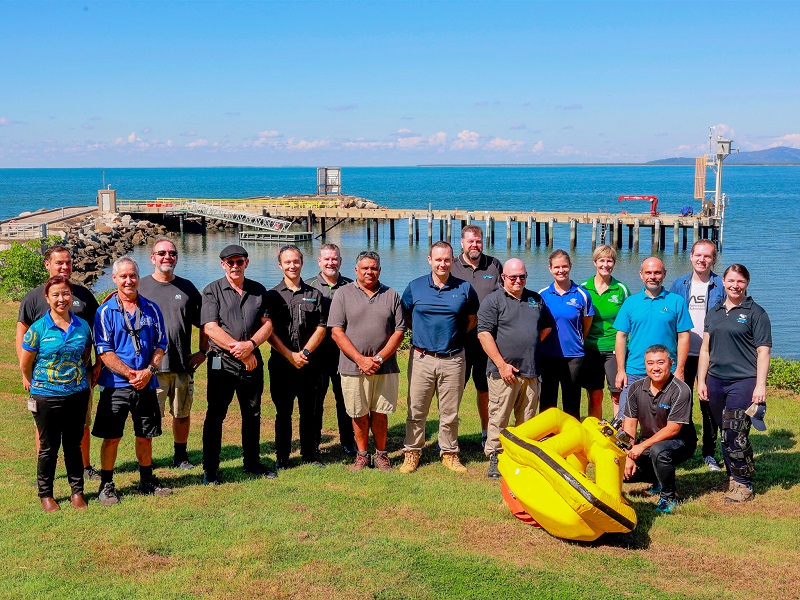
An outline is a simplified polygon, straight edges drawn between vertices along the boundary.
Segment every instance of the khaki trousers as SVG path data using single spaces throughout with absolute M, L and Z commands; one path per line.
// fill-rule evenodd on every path
M 446 358 L 438 358 L 428 354 L 422 355 L 412 347 L 408 365 L 408 411 L 406 425 L 405 450 L 422 450 L 425 442 L 425 425 L 430 409 L 434 392 L 438 398 L 439 420 L 438 441 L 441 453 L 459 453 L 458 438 L 458 413 L 464 387 L 465 360 L 463 351 Z
M 515 416 L 515 425 L 519 425 L 535 416 L 539 404 L 540 384 L 538 378 L 528 378 L 517 376 L 517 381 L 512 384 L 507 384 L 500 378 L 488 377 L 489 399 L 489 419 L 486 442 L 484 452 L 488 458 L 493 452 L 502 451 L 502 447 L 500 443 L 500 434 L 502 429 L 508 426 L 512 410 Z

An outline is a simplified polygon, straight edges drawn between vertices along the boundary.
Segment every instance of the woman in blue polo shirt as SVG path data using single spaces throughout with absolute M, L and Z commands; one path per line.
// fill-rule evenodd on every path
M 752 478 L 755 471 L 752 448 L 748 435 L 752 423 L 760 430 L 765 429 L 763 422 L 766 398 L 766 384 L 772 343 L 770 319 L 766 312 L 747 295 L 750 275 L 745 265 L 733 264 L 724 272 L 722 283 L 727 296 L 724 301 L 707 312 L 705 319 L 704 334 L 698 362 L 698 394 L 701 401 L 710 402 L 712 415 L 716 424 L 722 428 L 721 444 L 723 456 L 729 476 L 729 481 L 724 499 L 729 502 L 745 502 L 753 499 Z
M 538 347 L 539 369 L 542 379 L 540 406 L 540 412 L 557 405 L 558 389 L 561 385 L 562 406 L 563 410 L 576 418 L 580 418 L 580 407 L 581 389 L 579 381 L 579 374 L 584 355 L 584 340 L 592 322 L 594 311 L 591 299 L 588 292 L 577 285 L 570 279 L 571 261 L 569 254 L 561 249 L 554 251 L 549 258 L 549 269 L 554 279 L 554 283 L 539 292 L 555 320 L 557 335 L 550 334 Z
M 87 323 L 71 313 L 72 299 L 72 287 L 68 279 L 62 276 L 53 276 L 45 283 L 44 290 L 50 309 L 42 318 L 32 323 L 23 340 L 20 361 L 24 389 L 30 393 L 28 407 L 33 414 L 40 440 L 37 470 L 38 493 L 44 512 L 54 512 L 60 507 L 53 497 L 53 484 L 59 448 L 63 444 L 64 460 L 71 491 L 70 501 L 77 510 L 87 508 L 83 493 L 83 462 L 80 448 L 90 391 L 86 368 L 91 358 L 91 331 Z

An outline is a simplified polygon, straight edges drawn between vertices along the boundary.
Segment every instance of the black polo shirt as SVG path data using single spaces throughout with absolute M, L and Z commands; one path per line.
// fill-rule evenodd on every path
M 692 392 L 688 385 L 671 374 L 669 379 L 661 390 L 654 397 L 651 390 L 651 380 L 646 377 L 631 384 L 628 389 L 628 398 L 625 407 L 624 418 L 637 418 L 641 430 L 640 441 L 646 440 L 665 427 L 668 422 L 681 424 L 681 428 L 674 439 L 680 439 L 689 444 L 696 443 L 697 438 L 692 419 Z
M 17 321 L 29 327 L 32 323 L 41 318 L 49 311 L 50 307 L 45 297 L 43 284 L 33 289 L 26 294 L 21 302 Z M 99 307 L 97 300 L 88 288 L 72 283 L 73 293 L 72 305 L 70 309 L 73 314 L 87 322 L 93 329 L 95 315 Z
M 326 325 L 326 319 L 323 312 L 322 292 L 301 280 L 299 289 L 294 291 L 287 287 L 284 279 L 279 284 L 267 292 L 267 302 L 268 310 L 273 322 L 274 333 L 286 347 L 295 352 L 300 351 L 312 336 L 317 327 Z M 271 360 L 275 358 L 286 359 L 273 349 L 271 353 Z
M 738 380 L 757 376 L 757 347 L 762 346 L 772 347 L 771 326 L 769 317 L 765 311 L 748 296 L 740 305 L 728 311 L 723 301 L 706 314 L 704 329 L 710 336 L 710 361 L 708 374 L 723 380 Z
M 208 284 L 203 291 L 200 319 L 201 326 L 207 323 L 215 322 L 236 341 L 247 341 L 262 327 L 262 318 L 271 316 L 267 309 L 267 290 L 263 285 L 251 279 L 245 279 L 242 287 L 244 292 L 240 295 L 232 286 L 225 276 Z M 242 363 L 231 355 L 226 348 L 221 348 L 210 339 L 211 348 L 221 352 L 224 365 L 238 368 Z M 255 349 L 253 353 L 258 360 L 259 364 L 263 364 L 259 350 Z
M 535 359 L 536 350 L 539 343 L 540 330 L 555 327 L 554 319 L 539 293 L 524 289 L 520 299 L 508 293 L 503 287 L 488 295 L 481 303 L 478 313 L 477 333 L 487 332 L 491 333 L 504 360 L 518 369 L 520 376 L 531 378 L 539 375 Z M 500 378 L 499 370 L 492 360 L 488 360 L 486 370 L 488 377 Z
M 502 272 L 502 265 L 499 260 L 491 256 L 485 254 L 481 254 L 478 265 L 475 269 L 469 263 L 464 260 L 463 253 L 460 253 L 453 262 L 451 270 L 451 275 L 468 282 L 475 288 L 479 301 L 482 302 L 488 295 L 502 286 L 501 276 Z
M 327 322 L 333 298 L 339 288 L 352 282 L 352 279 L 345 277 L 339 273 L 336 284 L 332 286 L 327 283 L 321 273 L 306 283 L 312 287 L 320 291 L 322 295 L 322 306 L 325 322 Z M 337 345 L 333 341 L 331 335 L 330 327 L 327 327 L 326 336 L 318 348 L 317 351 L 334 370 L 337 368 L 339 360 L 339 350 Z

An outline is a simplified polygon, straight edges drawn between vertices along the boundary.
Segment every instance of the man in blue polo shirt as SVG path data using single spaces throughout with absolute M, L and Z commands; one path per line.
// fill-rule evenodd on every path
M 156 374 L 167 348 L 167 340 L 162 314 L 158 306 L 138 294 L 139 272 L 137 263 L 131 257 L 125 256 L 116 260 L 112 267 L 112 279 L 118 287 L 100 307 L 95 318 L 94 333 L 97 352 L 103 364 L 98 381 L 102 387 L 92 434 L 103 439 L 101 447 L 101 480 L 98 500 L 100 504 L 106 506 L 118 503 L 119 499 L 113 480 L 113 471 L 119 444 L 129 412 L 133 421 L 140 475 L 139 493 L 163 496 L 171 495 L 171 489 L 162 486 L 152 469 L 152 439 L 161 435 L 161 415 L 156 392 L 157 386 Z
M 469 283 L 450 275 L 453 258 L 453 249 L 449 243 L 441 241 L 432 245 L 428 258 L 433 272 L 410 282 L 402 295 L 402 301 L 406 324 L 412 328 L 412 345 L 408 366 L 408 408 L 403 465 L 398 469 L 403 473 L 411 473 L 417 469 L 425 439 L 425 425 L 434 393 L 437 395 L 440 415 L 438 439 L 443 465 L 456 472 L 463 473 L 467 471 L 458 458 L 458 412 L 463 391 L 465 371 L 464 344 L 466 332 L 476 326 L 479 303 L 477 293 Z
M 646 376 L 644 355 L 647 348 L 659 344 L 669 349 L 672 371 L 678 379 L 683 380 L 685 364 L 689 349 L 690 335 L 693 325 L 685 300 L 678 294 L 668 292 L 663 286 L 666 270 L 661 260 L 655 257 L 649 257 L 642 263 L 640 274 L 644 287 L 640 293 L 630 296 L 622 306 L 613 326 L 617 331 L 615 350 L 618 368 L 615 384 L 621 390 L 619 414 L 624 414 L 624 408 L 630 384 Z

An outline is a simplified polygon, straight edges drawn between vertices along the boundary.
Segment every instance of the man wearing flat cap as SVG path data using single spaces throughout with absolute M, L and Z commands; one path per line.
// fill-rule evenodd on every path
M 272 333 L 272 323 L 267 312 L 266 289 L 260 284 L 244 276 L 249 263 L 247 250 L 238 245 L 229 245 L 219 253 L 225 276 L 211 283 L 204 289 L 201 313 L 201 327 L 209 339 L 207 400 L 208 406 L 203 431 L 203 484 L 220 485 L 219 471 L 223 422 L 235 392 L 240 406 L 242 423 L 242 448 L 244 471 L 253 476 L 275 478 L 277 474 L 263 465 L 260 460 L 260 436 L 261 400 L 264 383 L 263 359 L 258 349 Z

